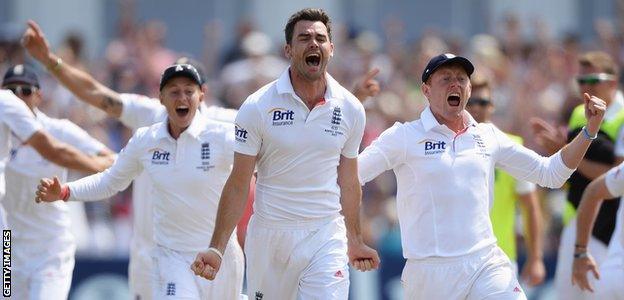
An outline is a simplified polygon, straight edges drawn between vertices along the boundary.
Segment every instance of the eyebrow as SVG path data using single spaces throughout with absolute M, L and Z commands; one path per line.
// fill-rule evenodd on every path
M 304 32 L 306 33 L 301 33 L 296 36 L 298 37 L 310 37 L 313 35 L 310 33 Z M 322 33 L 316 33 L 316 36 L 325 37 L 326 37 L 328 36 Z

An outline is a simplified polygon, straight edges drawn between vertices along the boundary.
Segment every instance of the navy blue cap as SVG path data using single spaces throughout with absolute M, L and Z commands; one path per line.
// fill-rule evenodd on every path
M 192 80 L 200 86 L 201 86 L 203 82 L 201 77 L 199 73 L 196 68 L 189 64 L 176 64 L 169 67 L 163 72 L 160 83 L 160 89 L 161 91 L 169 80 L 173 78 L 180 77 L 186 77 Z
M 429 78 L 439 67 L 443 65 L 452 63 L 456 63 L 462 66 L 466 72 L 469 77 L 474 71 L 474 67 L 470 61 L 466 58 L 449 53 L 445 53 L 434 57 L 430 60 L 422 74 L 422 83 L 426 82 Z
M 191 57 L 186 56 L 182 56 L 175 61 L 175 64 L 189 64 L 193 66 L 198 72 L 202 80 L 202 84 L 207 82 L 206 75 L 205 69 L 206 71 L 206 69 L 203 64 L 199 61 Z
M 8 69 L 4 76 L 2 84 L 4 86 L 11 84 L 21 83 L 22 84 L 27 84 L 39 88 L 39 83 L 38 78 L 33 68 L 27 65 L 20 64 L 11 67 Z

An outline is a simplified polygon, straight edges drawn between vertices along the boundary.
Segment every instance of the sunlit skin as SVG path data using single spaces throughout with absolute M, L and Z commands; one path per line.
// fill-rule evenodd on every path
M 290 44 L 286 44 L 284 49 L 286 57 L 290 60 L 290 75 L 294 90 L 309 106 L 322 97 L 325 91 L 326 85 L 325 75 L 329 61 L 333 54 L 334 45 L 330 41 L 326 26 L 321 21 L 313 21 L 301 20 L 296 23 L 294 27 L 292 40 Z M 317 57 L 318 64 L 312 63 L 314 57 Z
M 453 131 L 458 132 L 465 127 L 465 123 L 463 111 L 464 111 L 467 101 L 471 94 L 471 85 L 469 77 L 466 71 L 459 65 L 452 64 L 442 66 L 431 75 L 427 82 L 422 84 L 421 88 L 423 93 L 429 101 L 431 111 L 438 122 L 445 125 Z
M 30 85 L 23 83 L 13 83 L 2 87 L 6 89 L 7 89 L 11 87 L 18 86 L 29 86 L 33 89 L 33 93 L 29 96 L 26 96 L 21 93 L 17 93 L 16 96 L 17 96 L 28 106 L 30 110 L 34 112 L 33 110 L 38 107 L 41 102 L 42 97 L 40 89 Z
M 581 94 L 587 93 L 595 96 L 603 100 L 609 105 L 614 97 L 617 90 L 617 82 L 614 80 L 610 80 L 608 81 L 602 81 L 594 85 L 584 84 L 579 85 L 580 90 Z M 600 69 L 592 66 L 580 66 L 579 75 L 580 76 L 586 75 L 590 74 L 603 73 Z
M 204 96 L 202 88 L 194 81 L 186 77 L 176 77 L 169 80 L 162 90 L 159 97 L 162 105 L 164 105 L 168 114 L 168 131 L 175 140 L 189 127 L 196 113 L 200 103 Z
M 490 122 L 493 114 L 495 110 L 494 106 L 491 102 L 485 106 L 476 104 L 473 105 L 469 104 L 466 105 L 466 109 L 478 123 Z M 473 89 L 471 93 L 471 97 L 476 98 L 488 99 L 491 100 L 491 93 L 489 88 L 477 88 Z

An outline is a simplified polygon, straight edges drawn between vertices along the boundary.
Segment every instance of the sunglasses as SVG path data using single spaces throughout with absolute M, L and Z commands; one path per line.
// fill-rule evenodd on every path
M 474 105 L 483 106 L 481 107 L 487 106 L 491 104 L 491 102 L 489 99 L 483 98 L 469 98 L 467 105 Z
M 5 88 L 9 90 L 10 90 L 16 95 L 21 95 L 27 97 L 32 95 L 36 89 L 36 87 L 27 85 L 16 85 L 12 86 L 9 86 Z
M 579 85 L 595 85 L 605 81 L 615 81 L 615 76 L 610 74 L 604 73 L 593 73 L 595 74 L 590 74 L 578 76 L 576 80 Z

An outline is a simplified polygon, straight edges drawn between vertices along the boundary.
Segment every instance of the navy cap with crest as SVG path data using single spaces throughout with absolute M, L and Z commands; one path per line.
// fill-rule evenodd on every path
M 449 53 L 445 53 L 434 57 L 430 60 L 422 74 L 422 83 L 426 82 L 429 78 L 440 66 L 453 63 L 456 63 L 463 67 L 469 77 L 474 71 L 474 67 L 470 61 L 466 58 Z
M 12 84 L 26 84 L 40 88 L 38 78 L 33 68 L 27 65 L 20 64 L 10 67 L 5 74 L 3 80 L 2 85 L 5 86 Z
M 191 57 L 187 56 L 182 56 L 177 59 L 174 64 L 188 64 L 193 66 L 198 72 L 202 80 L 202 84 L 207 82 L 205 68 L 204 64 L 197 60 Z
M 173 78 L 180 77 L 186 77 L 192 80 L 196 83 L 201 87 L 203 81 L 198 71 L 192 65 L 188 64 L 176 64 L 169 67 L 163 72 L 160 83 L 160 88 L 161 92 L 167 82 Z

